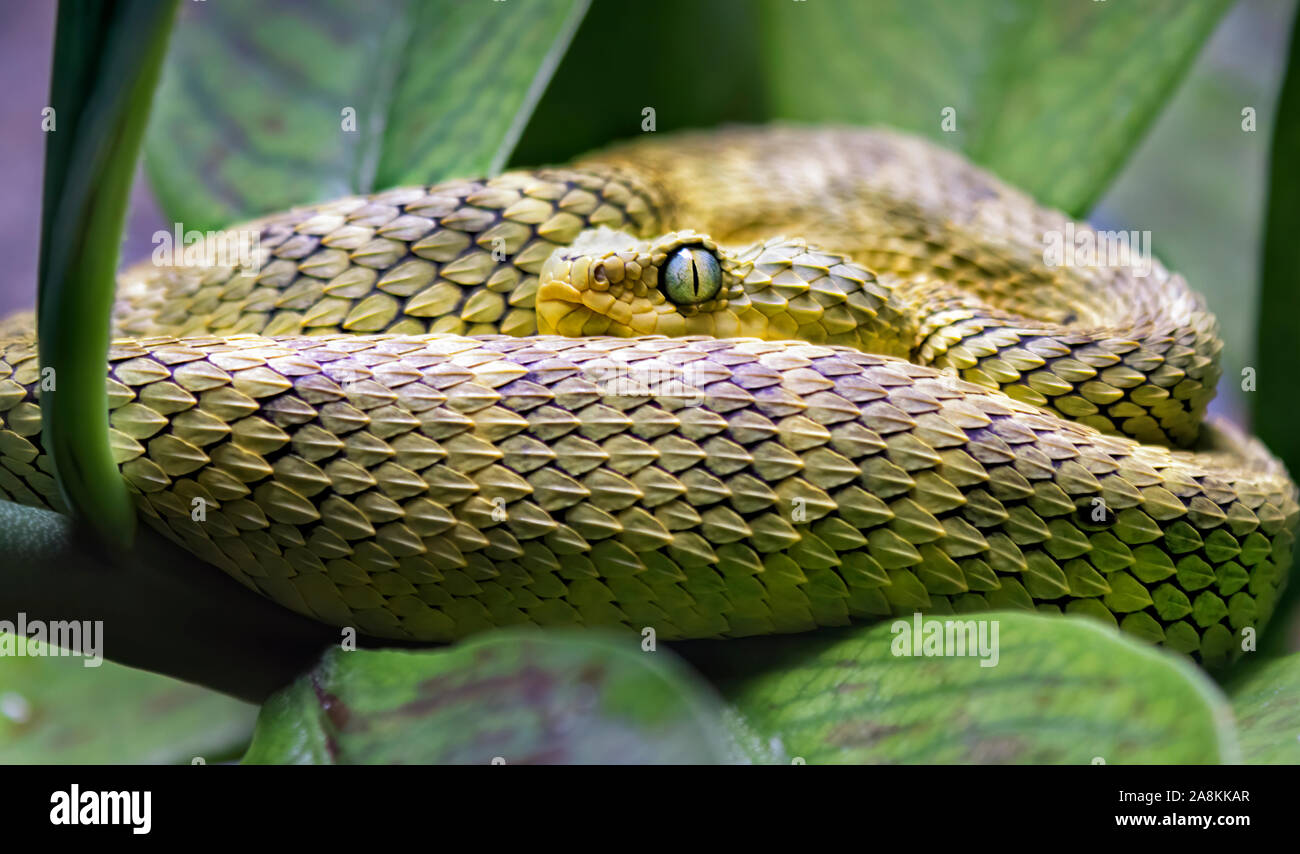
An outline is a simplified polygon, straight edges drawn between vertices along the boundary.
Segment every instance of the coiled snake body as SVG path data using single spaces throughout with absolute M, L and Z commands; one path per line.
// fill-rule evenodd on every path
M 1202 420 L 1218 376 L 1216 323 L 1182 281 L 1161 267 L 1052 266 L 1044 255 L 1045 235 L 1065 233 L 1067 221 L 962 160 L 924 142 L 887 131 L 771 128 L 652 138 L 595 154 L 572 166 L 396 190 L 298 209 L 251 224 L 261 241 L 252 267 L 136 267 L 121 275 L 109 380 L 114 448 L 142 515 L 154 526 L 256 591 L 313 618 L 384 637 L 443 642 L 492 626 L 521 623 L 650 626 L 664 639 L 791 632 L 920 611 L 943 613 L 1019 607 L 1091 616 L 1210 661 L 1233 655 L 1270 614 L 1289 567 L 1297 489 L 1259 443 Z M 39 372 L 33 334 L 14 325 L 0 344 L 0 497 L 60 508 L 40 442 Z

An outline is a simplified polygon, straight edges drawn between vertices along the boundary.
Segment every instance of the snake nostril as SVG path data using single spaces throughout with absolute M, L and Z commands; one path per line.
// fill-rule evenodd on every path
M 605 284 L 609 281 L 605 268 L 603 264 L 597 264 L 593 267 L 592 274 L 593 280 L 598 283 Z

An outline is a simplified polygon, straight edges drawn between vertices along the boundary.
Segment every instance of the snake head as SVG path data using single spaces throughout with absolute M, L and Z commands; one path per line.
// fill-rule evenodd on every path
M 645 241 L 605 227 L 582 233 L 569 247 L 554 252 L 541 271 L 536 306 L 539 332 L 572 336 L 605 335 L 628 337 L 657 334 L 672 337 L 691 335 L 731 337 L 749 334 L 740 319 L 750 312 L 744 282 L 753 262 L 725 250 L 709 237 L 692 231 L 679 231 Z
M 888 355 L 907 356 L 915 338 L 915 321 L 901 312 L 889 292 L 870 271 L 840 254 L 823 251 L 797 239 L 776 238 L 731 251 L 707 236 L 693 231 L 679 231 L 645 241 L 602 227 L 582 234 L 569 247 L 555 250 L 541 271 L 536 304 L 538 330 L 545 335 L 634 337 L 643 335 L 737 337 L 802 340 L 817 344 L 841 344 Z

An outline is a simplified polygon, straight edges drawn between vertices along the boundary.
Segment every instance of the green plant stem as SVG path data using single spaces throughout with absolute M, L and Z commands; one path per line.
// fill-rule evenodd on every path
M 136 524 L 134 509 L 110 449 L 105 369 L 119 248 L 137 157 L 176 9 L 176 0 L 65 0 L 59 4 L 50 104 L 55 110 L 55 127 L 47 138 L 38 310 L 43 438 L 62 497 L 76 520 L 86 523 L 101 541 L 123 550 L 133 541 Z

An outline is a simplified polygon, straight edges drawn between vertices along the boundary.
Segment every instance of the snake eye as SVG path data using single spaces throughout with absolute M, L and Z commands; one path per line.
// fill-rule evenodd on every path
M 708 301 L 716 297 L 721 288 L 721 270 L 716 257 L 708 251 L 697 248 L 680 248 L 670 256 L 664 268 L 665 292 L 670 301 L 678 305 L 691 305 Z

